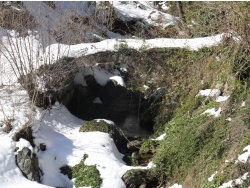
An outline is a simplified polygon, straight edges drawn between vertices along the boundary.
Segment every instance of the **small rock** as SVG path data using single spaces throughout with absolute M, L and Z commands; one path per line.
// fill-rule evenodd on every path
M 136 185 L 134 184 L 130 184 L 128 188 L 136 188 Z
M 135 159 L 139 159 L 140 157 L 138 153 L 137 152 L 133 152 L 131 156 L 131 157 Z
M 44 143 L 40 143 L 40 147 L 39 145 L 41 151 L 45 151 L 46 149 L 46 145 Z
M 68 176 L 69 179 L 72 179 L 72 168 L 67 165 L 63 166 L 60 168 L 61 173 Z
M 139 186 L 141 187 L 138 188 L 146 188 L 147 186 L 145 183 Z
M 157 187 L 157 180 L 155 176 L 149 171 L 148 170 L 136 169 L 135 169 L 127 171 L 123 176 L 122 179 L 127 187 L 132 187 L 130 186 L 135 185 L 137 187 L 142 186 L 142 188 L 143 188 L 144 185 L 150 187 Z
M 137 140 L 133 140 L 135 141 L 131 141 L 127 143 L 127 148 L 132 151 L 139 151 L 141 144 L 142 146 L 143 141 Z

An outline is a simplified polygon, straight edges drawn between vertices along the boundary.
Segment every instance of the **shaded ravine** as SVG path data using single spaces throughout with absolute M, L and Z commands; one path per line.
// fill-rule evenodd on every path
M 149 122 L 142 123 L 140 120 L 140 113 L 145 110 L 144 107 L 149 102 L 146 100 L 138 97 L 144 96 L 140 93 L 131 91 L 119 85 L 115 85 L 113 81 L 109 81 L 105 86 L 101 86 L 95 82 L 95 88 L 90 84 L 87 86 L 75 85 L 72 97 L 68 100 L 69 102 L 65 104 L 69 111 L 74 115 L 80 118 L 85 120 L 100 119 L 107 119 L 113 121 L 123 132 L 126 137 L 141 137 L 145 138 L 149 136 L 153 128 L 149 126 L 147 128 L 145 124 L 149 124 Z

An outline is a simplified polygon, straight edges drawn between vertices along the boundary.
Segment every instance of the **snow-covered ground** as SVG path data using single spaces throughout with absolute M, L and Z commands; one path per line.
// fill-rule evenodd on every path
M 35 146 L 38 146 L 42 143 L 46 145 L 46 151 L 39 151 L 37 147 L 33 149 L 29 143 L 21 138 L 19 142 L 15 142 L 11 139 L 15 132 L 19 130 L 29 119 L 24 114 L 29 114 L 27 111 L 29 102 L 27 94 L 24 90 L 18 90 L 15 85 L 12 89 L 12 94 L 6 94 L 7 88 L 0 89 L 0 94 L 2 97 L 0 101 L 5 110 L 0 110 L 6 114 L 1 114 L 1 121 L 4 121 L 4 117 L 14 117 L 13 130 L 8 134 L 1 131 L 0 144 L 0 153 L 5 154 L 0 156 L 0 187 L 23 187 L 21 188 L 32 187 L 37 188 L 50 186 L 51 187 L 73 187 L 73 182 L 68 179 L 66 175 L 61 174 L 59 168 L 65 165 L 73 166 L 79 163 L 85 154 L 88 154 L 88 158 L 85 160 L 85 164 L 90 165 L 96 164 L 97 168 L 100 172 L 102 180 L 102 187 L 125 187 L 121 177 L 128 170 L 134 168 L 140 168 L 145 169 L 155 167 L 151 163 L 146 167 L 131 167 L 126 165 L 122 159 L 123 155 L 119 153 L 113 141 L 107 133 L 97 132 L 93 132 L 85 133 L 79 132 L 79 128 L 86 122 L 70 114 L 68 110 L 64 106 L 57 103 L 49 110 L 45 111 L 41 109 L 36 108 L 36 115 L 33 120 L 33 133 Z M 42 184 L 30 181 L 25 178 L 15 163 L 15 149 L 18 146 L 20 151 L 24 147 L 29 147 L 32 151 L 38 155 L 39 161 L 39 166 L 43 173 L 42 180 Z M 48 186 L 43 186 L 43 184 Z

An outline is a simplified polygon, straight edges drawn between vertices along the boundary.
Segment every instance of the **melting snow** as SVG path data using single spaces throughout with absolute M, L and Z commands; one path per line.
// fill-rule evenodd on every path
M 215 97 L 219 97 L 221 93 L 222 92 L 218 89 L 206 89 L 204 90 L 199 90 L 199 94 L 198 92 L 197 96 L 206 96 Z
M 33 148 L 30 143 L 30 142 L 22 138 L 20 138 L 20 140 L 16 143 L 16 147 L 18 147 L 18 151 L 17 149 L 16 154 L 19 150 L 20 151 L 25 147 L 29 148 L 31 152 L 33 152 Z
M 208 109 L 204 112 L 201 114 L 207 114 L 215 117 L 219 117 L 221 115 L 221 111 L 222 111 L 221 107 L 217 110 L 214 108 Z
M 213 181 L 214 177 L 218 172 L 219 171 L 214 171 L 216 172 L 212 174 L 208 179 L 209 182 Z
M 216 98 L 216 102 L 222 102 L 226 101 L 229 97 L 230 96 L 219 96 Z
M 242 150 L 246 153 L 244 153 L 238 156 L 238 160 L 241 162 L 246 163 L 248 161 L 250 154 L 250 145 L 247 146 Z
M 176 184 L 173 185 L 167 188 L 182 188 L 182 185 Z
M 244 107 L 245 107 L 246 103 L 247 102 L 243 101 L 242 102 L 241 106 Z
M 248 173 L 246 173 L 241 177 L 240 178 L 233 180 L 228 181 L 230 182 L 224 183 L 218 188 L 231 188 L 235 186 L 236 185 L 241 185 L 243 182 L 244 179 L 245 181 L 248 177 Z
M 163 134 L 158 137 L 154 139 L 150 139 L 152 140 L 156 140 L 159 141 L 164 139 L 166 135 L 166 133 Z
M 113 80 L 115 80 L 118 84 L 119 85 L 124 86 L 122 87 L 126 87 L 125 83 L 122 77 L 118 76 L 113 76 L 108 79 Z

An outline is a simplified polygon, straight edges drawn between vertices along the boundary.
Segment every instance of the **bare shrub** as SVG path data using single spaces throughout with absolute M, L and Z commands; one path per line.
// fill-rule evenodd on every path
M 27 29 L 31 29 L 35 28 L 36 24 L 33 16 L 28 13 L 21 5 L 22 4 L 17 4 L 19 8 L 14 8 L 10 5 L 7 5 L 2 2 L 1 4 L 0 2 L 0 26 L 6 29 L 11 30 L 15 30 L 22 36 L 26 35 L 27 33 Z

